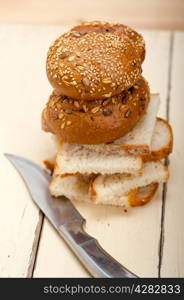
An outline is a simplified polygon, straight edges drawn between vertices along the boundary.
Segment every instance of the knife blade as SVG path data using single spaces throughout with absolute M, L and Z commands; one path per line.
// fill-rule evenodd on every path
M 83 265 L 93 277 L 104 277 L 135 278 L 137 276 L 124 267 L 105 251 L 100 245 L 96 239 L 86 233 L 83 227 L 85 220 L 77 210 L 70 200 L 63 196 L 56 198 L 52 197 L 49 191 L 49 184 L 51 177 L 46 171 L 45 169 L 33 162 L 25 158 L 7 153 L 5 155 L 17 170 L 23 179 L 29 191 L 32 198 L 36 204 L 42 211 L 61 236 L 76 255 Z

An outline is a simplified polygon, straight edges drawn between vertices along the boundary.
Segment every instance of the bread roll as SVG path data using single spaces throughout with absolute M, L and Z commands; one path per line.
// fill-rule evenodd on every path
M 143 77 L 140 77 L 135 84 L 135 85 L 128 90 L 123 92 L 116 96 L 110 97 L 105 100 L 101 99 L 92 101 L 78 100 L 63 96 L 57 96 L 54 92 L 50 97 L 46 107 L 43 112 L 42 119 L 43 117 L 43 128 L 45 131 L 49 131 L 56 135 L 64 141 L 69 143 L 84 144 L 99 144 L 111 142 L 123 136 L 133 128 L 146 111 L 150 98 L 150 93 L 148 85 L 146 81 Z
M 77 99 L 89 100 L 104 99 L 118 94 L 132 86 L 141 74 L 141 65 L 145 56 L 145 44 L 142 36 L 135 31 L 125 25 L 96 22 L 82 24 L 75 27 L 68 32 L 60 36 L 51 46 L 48 52 L 47 61 L 47 72 L 48 78 L 57 95 L 65 95 L 72 98 Z

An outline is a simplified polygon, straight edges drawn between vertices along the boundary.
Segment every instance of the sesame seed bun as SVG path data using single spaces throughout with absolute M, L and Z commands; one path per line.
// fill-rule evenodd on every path
M 143 77 L 140 77 L 131 88 L 123 92 L 116 96 L 110 97 L 107 99 L 100 99 L 92 101 L 78 100 L 69 97 L 56 95 L 54 91 L 48 101 L 47 105 L 42 114 L 43 129 L 57 135 L 61 140 L 69 143 L 86 144 L 98 144 L 110 142 L 123 136 L 133 128 L 146 111 L 150 98 L 150 93 L 148 85 L 146 81 Z
M 65 95 L 74 99 L 92 100 L 108 98 L 118 94 L 132 86 L 141 74 L 141 65 L 145 56 L 145 44 L 142 36 L 135 31 L 125 25 L 96 22 L 81 24 L 73 28 L 68 32 L 60 36 L 51 46 L 48 52 L 47 61 L 47 76 L 57 95 Z

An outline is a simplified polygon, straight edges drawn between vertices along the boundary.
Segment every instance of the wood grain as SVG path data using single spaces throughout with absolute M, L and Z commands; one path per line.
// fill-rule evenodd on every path
M 171 175 L 167 187 L 166 191 L 165 212 L 163 234 L 163 255 L 161 267 L 161 277 L 184 277 L 184 258 L 183 254 L 184 250 L 184 235 L 183 231 L 184 225 L 184 204 L 183 181 L 184 159 L 183 161 L 184 146 L 183 133 L 184 125 L 183 110 L 184 112 L 183 91 L 184 65 L 183 52 L 184 54 L 184 33 L 177 32 L 174 34 L 173 47 L 173 51 L 171 69 L 171 83 L 169 93 L 169 108 L 168 115 L 174 131 L 174 151 L 169 160 L 170 171 Z
M 13 0 L 15 1 L 8 0 L 0 2 L 0 23 L 15 23 L 48 24 L 60 24 L 64 25 L 69 24 L 75 24 L 82 20 L 105 20 L 119 22 L 135 27 L 151 29 L 184 29 L 184 0 L 138 0 L 92 0 L 69 0 L 71 1 L 63 0 Z
M 34 26 L 25 26 L 0 25 L 0 70 L 1 93 L 0 102 L 1 107 L 0 112 L 0 135 L 1 139 L 0 148 L 0 197 L 1 201 L 0 220 L 0 277 L 23 277 L 32 276 L 32 269 L 34 264 L 41 224 L 41 217 L 38 210 L 32 201 L 23 181 L 13 167 L 3 155 L 6 152 L 21 155 L 31 159 L 41 164 L 44 158 L 53 153 L 52 142 L 48 143 L 49 137 L 41 131 L 40 113 L 50 92 L 50 88 L 47 81 L 45 73 L 45 57 L 48 46 L 53 37 L 60 32 L 60 28 L 45 28 Z

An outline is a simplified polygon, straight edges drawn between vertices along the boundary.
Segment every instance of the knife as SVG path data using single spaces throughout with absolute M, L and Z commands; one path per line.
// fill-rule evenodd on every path
M 104 250 L 100 245 L 96 239 L 86 233 L 83 227 L 85 220 L 77 210 L 69 199 L 63 196 L 61 197 L 55 198 L 50 195 L 48 187 L 51 177 L 45 170 L 45 169 L 31 161 L 22 157 L 17 156 L 10 154 L 4 154 L 7 158 L 15 167 L 22 177 L 29 191 L 32 198 L 36 204 L 42 211 L 48 219 L 75 254 L 83 265 L 92 276 L 98 278 L 98 277 L 109 278 L 136 278 L 137 276 L 124 267 Z

